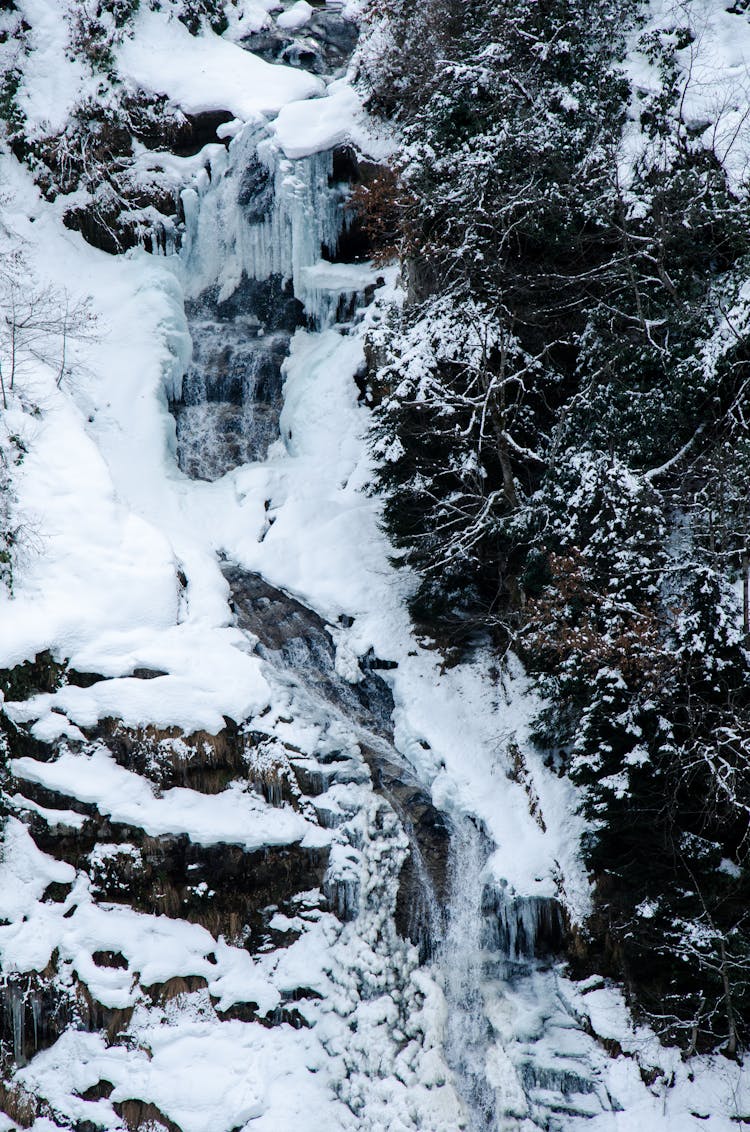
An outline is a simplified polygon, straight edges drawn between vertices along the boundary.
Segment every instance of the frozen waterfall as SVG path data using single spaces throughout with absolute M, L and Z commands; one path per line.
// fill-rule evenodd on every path
M 332 634 L 318 616 L 260 578 L 227 566 L 237 624 L 260 643 L 256 646 L 306 718 L 328 718 L 350 735 L 363 763 L 335 748 L 309 783 L 326 825 L 338 831 L 323 885 L 329 905 L 351 933 L 367 932 L 375 921 L 386 967 L 405 963 L 403 978 L 416 960 L 442 990 L 446 1007 L 441 1050 L 462 1106 L 466 1132 L 512 1132 L 569 1127 L 568 1118 L 591 1115 L 575 1098 L 599 1098 L 585 1072 L 561 1060 L 545 1036 L 551 1024 L 563 1026 L 553 963 L 564 946 L 565 928 L 559 904 L 550 897 L 519 895 L 490 875 L 487 865 L 493 846 L 478 824 L 467 816 L 437 814 L 412 767 L 393 745 L 390 693 L 378 673 L 356 670 L 353 682 L 342 675 Z M 177 419 L 179 462 L 189 476 L 212 480 L 241 465 L 264 460 L 278 438 L 286 359 L 295 330 L 353 335 L 378 275 L 367 263 L 335 263 L 336 246 L 348 217 L 345 207 L 348 187 L 332 182 L 333 158 L 329 152 L 291 161 L 281 153 L 263 127 L 247 126 L 212 159 L 210 172 L 183 194 L 187 230 L 180 269 L 188 297 L 186 308 L 193 338 L 193 359 L 173 411 Z M 364 820 L 322 802 L 334 784 L 363 781 L 368 773 L 387 805 Z M 393 916 L 402 934 L 419 946 L 407 963 L 396 944 Z M 378 874 L 388 861 L 389 888 Z M 399 863 L 395 873 L 391 856 L 398 844 Z

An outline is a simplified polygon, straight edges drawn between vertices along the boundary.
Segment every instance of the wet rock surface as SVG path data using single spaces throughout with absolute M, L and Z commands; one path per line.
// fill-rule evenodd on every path
M 355 46 L 358 34 L 357 25 L 336 12 L 319 10 L 300 28 L 295 31 L 286 31 L 280 28 L 267 29 L 252 34 L 243 40 L 243 46 L 270 63 L 284 63 L 319 75 L 334 74 L 345 66 Z
M 262 1040 L 237 1065 L 242 1076 L 258 1057 L 273 1060 L 277 1032 L 316 1036 L 296 1049 L 292 1081 L 328 1072 L 347 1128 L 395 1128 L 388 1090 L 404 1089 L 400 1128 L 487 1131 L 496 1117 L 556 1132 L 559 1114 L 592 1115 L 608 1106 L 586 1072 L 587 1049 L 558 994 L 552 966 L 564 943 L 565 923 L 554 899 L 519 896 L 487 881 L 484 874 L 492 846 L 472 821 L 441 811 L 395 744 L 388 660 L 342 652 L 351 618 L 330 625 L 302 602 L 234 563 L 222 562 L 234 623 L 263 665 L 271 702 L 250 719 L 226 719 L 217 734 L 102 719 L 72 739 L 43 743 L 25 726 L 3 721 L 10 756 L 45 765 L 104 749 L 109 770 L 128 772 L 127 789 L 155 804 L 182 790 L 192 832 L 156 832 L 145 822 L 116 820 L 91 798 L 85 778 L 63 790 L 21 772 L 3 782 L 16 838 L 30 838 L 50 873 L 37 902 L 60 942 L 32 975 L 12 974 L 0 986 L 1 1068 L 9 1073 L 71 1033 L 101 1037 L 96 1057 L 115 1051 L 108 1071 L 77 1092 L 82 1105 L 63 1125 L 85 1132 L 102 1126 L 97 1104 L 106 1104 L 106 1127 L 183 1130 L 146 1089 L 113 1084 L 120 1055 L 158 1060 L 158 1035 L 187 1021 L 202 1037 L 230 1025 L 262 1033 Z M 294 163 L 273 150 L 261 127 L 231 147 L 225 168 L 201 199 L 211 218 L 204 241 L 214 245 L 228 216 L 239 216 L 234 252 L 247 254 L 235 289 L 205 284 L 200 233 L 193 228 L 195 258 L 184 261 L 202 281 L 184 307 L 193 340 L 193 360 L 173 401 L 179 469 L 193 479 L 212 481 L 245 464 L 265 459 L 279 432 L 284 362 L 295 330 L 322 327 L 347 336 L 376 285 L 353 273 L 347 286 L 315 284 L 336 263 L 356 263 L 370 254 L 367 237 L 344 207 L 349 187 L 377 176 L 378 169 L 347 146 Z M 266 59 L 331 75 L 346 62 L 357 30 L 337 12 L 317 10 L 297 32 L 267 31 L 249 37 L 245 45 Z M 272 822 L 291 817 L 315 835 L 253 848 L 206 833 L 200 816 L 233 791 L 248 803 L 248 823 L 261 807 Z M 0 675 L 0 686 L 21 701 L 67 683 L 86 689 L 105 679 L 95 672 L 74 671 L 43 654 L 31 665 Z M 193 153 L 227 117 L 222 112 L 190 118 L 174 152 Z M 146 682 L 163 674 L 160 669 L 137 665 L 131 676 Z M 0 1092 L 0 1109 L 28 1103 Z M 522 1018 L 521 1040 L 508 1019 Z M 544 1042 L 551 1031 L 563 1056 Z
M 371 773 L 373 788 L 392 804 L 410 840 L 411 849 L 402 871 L 397 908 L 397 924 L 402 933 L 424 948 L 429 948 L 428 936 L 438 928 L 429 918 L 445 899 L 450 830 L 447 817 L 434 806 L 429 795 L 393 745 L 393 697 L 378 669 L 379 660 L 370 654 L 361 660 L 361 678 L 354 684 L 345 679 L 336 671 L 336 649 L 331 631 L 322 618 L 290 596 L 270 585 L 263 578 L 226 563 L 223 570 L 231 589 L 231 603 L 238 625 L 258 638 L 257 652 L 280 672 L 304 685 L 305 693 L 343 717 L 354 729 L 363 757 Z
M 231 297 L 222 300 L 214 288 L 187 304 L 186 312 L 193 328 L 193 359 L 182 381 L 181 397 L 169 405 L 176 422 L 178 465 L 191 478 L 214 480 L 244 463 L 264 458 L 271 443 L 278 437 L 278 422 L 282 404 L 282 365 L 288 354 L 291 335 L 303 321 L 303 309 L 288 286 L 278 276 L 268 280 L 255 280 L 245 277 Z M 262 220 L 266 194 L 270 194 L 269 208 L 273 202 L 273 188 L 266 167 L 257 161 L 240 187 L 240 195 L 247 190 L 245 206 L 250 221 Z

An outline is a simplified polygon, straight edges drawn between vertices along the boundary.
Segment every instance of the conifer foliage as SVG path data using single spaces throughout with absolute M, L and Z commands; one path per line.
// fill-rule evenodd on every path
M 535 734 L 549 761 L 577 783 L 589 829 L 585 851 L 597 895 L 587 962 L 623 980 L 640 1010 L 688 1050 L 720 1048 L 733 1057 L 750 1038 L 750 884 L 750 689 L 746 643 L 748 551 L 750 319 L 745 290 L 750 268 L 750 209 L 745 186 L 732 174 L 731 145 L 712 144 L 722 131 L 697 130 L 684 111 L 691 75 L 683 60 L 700 49 L 689 2 L 676 7 L 671 22 L 655 26 L 642 4 L 578 0 L 436 0 L 418 7 L 403 0 L 378 0 L 359 77 L 373 111 L 396 120 L 400 139 L 390 211 L 397 212 L 405 301 L 385 308 L 370 338 L 371 384 L 376 393 L 374 433 L 387 526 L 401 559 L 417 573 L 414 619 L 444 643 L 470 644 L 477 631 L 516 648 L 546 696 Z M 623 60 L 635 52 L 653 80 L 640 92 L 629 83 Z

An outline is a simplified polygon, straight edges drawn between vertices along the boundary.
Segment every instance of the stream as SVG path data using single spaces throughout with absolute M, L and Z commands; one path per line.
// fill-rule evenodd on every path
M 487 879 L 486 864 L 494 846 L 472 818 L 438 810 L 417 773 L 395 746 L 388 674 L 375 656 L 367 656 L 353 679 L 342 674 L 335 647 L 336 629 L 295 598 L 232 562 L 223 563 L 236 624 L 255 641 L 254 647 L 301 714 L 343 727 L 364 758 L 374 788 L 394 812 L 409 844 L 400 874 L 394 921 L 399 935 L 417 945 L 419 960 L 442 988 L 446 1004 L 444 1054 L 464 1109 L 467 1132 L 568 1128 L 570 1117 L 586 1117 L 609 1106 L 581 1066 L 582 1052 L 559 1056 L 546 1036 L 556 1028 L 576 1030 L 557 993 L 553 964 L 565 949 L 565 927 L 556 900 L 514 897 Z M 345 164 L 332 152 L 290 161 L 256 128 L 247 127 L 234 141 L 202 197 L 187 195 L 188 233 L 183 257 L 194 358 L 172 410 L 177 422 L 177 451 L 180 468 L 191 477 L 213 480 L 248 461 L 262 461 L 277 438 L 283 401 L 284 362 L 296 327 L 357 335 L 360 316 L 373 290 L 369 264 L 336 264 L 336 248 L 347 218 L 344 208 L 350 185 L 335 180 L 334 169 Z M 356 921 L 360 907 L 359 881 L 352 876 L 335 877 L 330 872 L 325 886 L 330 904 L 345 921 Z

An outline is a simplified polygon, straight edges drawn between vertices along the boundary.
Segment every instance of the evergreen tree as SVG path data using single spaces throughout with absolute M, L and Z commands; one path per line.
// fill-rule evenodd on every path
M 750 307 L 744 289 L 750 263 L 748 194 L 730 177 L 726 162 L 683 117 L 687 76 L 679 55 L 697 42 L 686 5 L 678 26 L 643 32 L 638 46 L 655 79 L 649 93 L 634 95 L 620 69 L 626 36 L 637 37 L 640 6 L 563 0 L 412 4 L 382 0 L 362 74 L 374 110 L 398 118 L 401 136 L 391 208 L 399 218 L 405 302 L 386 311 L 369 344 L 376 404 L 374 434 L 388 529 L 400 555 L 422 579 L 412 607 L 417 620 L 445 639 L 490 630 L 513 641 L 546 697 L 535 734 L 547 757 L 577 783 L 589 831 L 584 849 L 596 890 L 590 962 L 625 980 L 634 1000 L 666 1034 L 691 1049 L 720 1047 L 734 1057 L 748 1037 L 748 850 L 750 714 L 748 654 L 750 551 L 746 536 L 750 490 Z M 744 581 L 744 617 L 732 586 Z
M 578 2 L 492 4 L 484 0 L 471 6 L 439 4 L 429 9 L 434 22 L 427 52 L 443 51 L 439 64 L 428 76 L 409 71 L 411 100 L 403 110 L 403 145 L 399 161 L 402 249 L 410 299 L 387 336 L 379 331 L 381 407 L 378 414 L 377 452 L 390 454 L 381 473 L 394 540 L 425 579 L 414 604 L 418 616 L 456 628 L 456 620 L 486 619 L 518 604 L 518 514 L 537 485 L 552 447 L 555 416 L 574 375 L 575 343 L 591 295 L 606 293 L 616 264 L 617 236 L 612 223 L 616 203 L 610 155 L 625 113 L 627 90 L 617 66 L 622 13 Z M 396 2 L 387 8 L 390 31 L 403 44 L 421 27 L 426 16 Z M 386 84 L 374 81 L 373 102 L 380 105 L 404 86 L 394 78 L 391 65 Z

